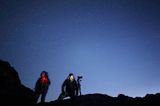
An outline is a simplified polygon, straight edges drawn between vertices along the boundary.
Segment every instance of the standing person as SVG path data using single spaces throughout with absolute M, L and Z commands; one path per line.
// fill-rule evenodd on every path
M 58 99 L 59 100 L 63 100 L 64 98 L 70 96 L 68 97 L 72 98 L 76 96 L 78 96 L 78 90 L 77 81 L 76 81 L 74 76 L 73 73 L 70 73 L 66 80 L 63 82 L 61 90 L 62 90 L 62 91 Z
M 37 81 L 35 87 L 36 99 L 37 103 L 40 95 L 41 95 L 41 102 L 45 102 L 45 98 L 48 91 L 49 86 L 50 84 L 50 80 L 48 76 L 48 73 L 46 71 L 42 71 L 38 80 Z

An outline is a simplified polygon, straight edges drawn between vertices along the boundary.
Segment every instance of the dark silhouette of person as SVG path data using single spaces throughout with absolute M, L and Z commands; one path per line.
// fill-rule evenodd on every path
M 46 71 L 42 71 L 39 78 L 36 83 L 35 88 L 36 97 L 36 101 L 37 103 L 39 98 L 41 95 L 41 102 L 45 102 L 45 98 L 48 91 L 48 89 L 50 84 L 50 80 L 48 76 L 48 73 Z
M 78 89 L 77 82 L 73 74 L 74 73 L 70 73 L 66 80 L 64 81 L 62 85 L 60 97 L 59 95 L 58 100 L 62 100 L 66 97 L 70 97 L 71 99 L 75 97 L 76 96 L 78 96 Z

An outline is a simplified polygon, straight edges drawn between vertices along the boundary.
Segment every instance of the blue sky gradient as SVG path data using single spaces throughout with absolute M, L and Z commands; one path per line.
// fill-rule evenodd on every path
M 135 97 L 136 96 L 143 96 L 148 93 L 156 93 L 160 91 L 160 14 L 160 0 L 13 0 L 0 0 L 0 59 L 2 59 L 10 62 L 18 72 L 21 80 L 23 84 L 32 89 L 34 88 L 35 83 L 38 78 L 41 71 L 44 70 L 48 71 L 51 83 L 47 96 L 47 101 L 56 100 L 60 92 L 62 83 L 71 71 L 76 76 L 81 75 L 83 76 L 82 87 L 82 94 L 95 93 L 101 93 L 116 96 L 120 93 Z

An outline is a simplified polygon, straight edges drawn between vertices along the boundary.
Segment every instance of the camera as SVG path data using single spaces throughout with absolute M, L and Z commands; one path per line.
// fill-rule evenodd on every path
M 80 82 L 83 77 L 82 76 L 78 76 L 77 81 Z
M 78 79 L 82 79 L 83 77 L 82 76 L 78 76 Z
M 82 76 L 78 76 L 78 78 L 79 80 L 83 78 Z

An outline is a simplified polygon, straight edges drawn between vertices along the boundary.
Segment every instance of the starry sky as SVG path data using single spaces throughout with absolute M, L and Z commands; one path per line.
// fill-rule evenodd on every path
M 148 93 L 155 93 L 160 92 L 160 0 L 0 0 L 0 59 L 7 61 L 17 70 L 22 83 L 29 88 L 33 89 L 41 71 L 45 70 L 48 72 L 51 83 L 46 99 L 49 101 L 55 100 L 59 96 L 61 89 L 61 85 L 70 72 L 74 73 L 75 76 L 82 75 L 83 77 L 81 84 L 82 84 L 82 94 L 97 93 L 107 94 L 111 96 L 116 96 L 121 93 L 132 97 L 139 96 L 143 96 Z

